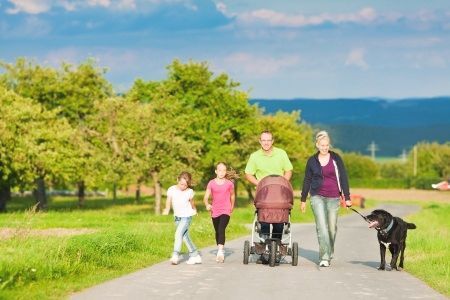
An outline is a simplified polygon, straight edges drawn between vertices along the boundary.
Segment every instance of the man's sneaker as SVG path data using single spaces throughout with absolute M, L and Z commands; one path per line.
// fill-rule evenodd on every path
M 170 261 L 172 265 L 177 265 L 179 262 L 179 256 L 175 254 L 171 257 Z
M 216 262 L 223 263 L 224 261 L 224 251 L 222 250 L 218 250 L 216 258 Z
M 322 260 L 319 264 L 320 267 L 329 267 L 330 265 L 328 261 L 324 260 Z
M 185 263 L 189 265 L 200 264 L 202 263 L 202 260 L 200 255 L 196 255 L 198 256 L 190 257 L 189 257 L 188 261 Z

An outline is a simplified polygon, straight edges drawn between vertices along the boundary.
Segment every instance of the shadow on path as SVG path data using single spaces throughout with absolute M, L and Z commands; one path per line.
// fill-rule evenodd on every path
M 305 258 L 310 261 L 316 264 L 319 258 L 319 254 L 318 251 L 302 248 L 300 246 L 299 251 L 299 256 Z
M 360 265 L 364 265 L 372 268 L 377 269 L 380 263 L 379 262 L 371 261 L 349 261 L 348 263 Z

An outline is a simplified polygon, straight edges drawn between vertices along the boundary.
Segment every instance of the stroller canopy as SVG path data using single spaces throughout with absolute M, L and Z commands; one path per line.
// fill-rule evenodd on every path
M 288 222 L 289 212 L 293 206 L 293 190 L 289 181 L 282 176 L 271 175 L 263 178 L 259 183 L 256 189 L 256 193 L 254 202 L 255 206 L 258 210 L 258 219 L 260 222 L 277 223 Z

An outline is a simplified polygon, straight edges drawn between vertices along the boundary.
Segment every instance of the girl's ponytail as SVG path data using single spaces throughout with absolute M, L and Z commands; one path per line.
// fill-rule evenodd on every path
M 216 165 L 216 169 L 220 164 L 224 165 L 227 169 L 225 177 L 226 179 L 231 180 L 239 179 L 239 174 L 232 168 L 227 166 L 227 164 L 223 162 L 218 162 Z

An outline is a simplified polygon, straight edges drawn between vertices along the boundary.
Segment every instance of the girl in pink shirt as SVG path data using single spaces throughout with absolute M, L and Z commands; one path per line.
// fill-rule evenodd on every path
M 239 177 L 234 171 L 230 170 L 227 171 L 227 164 L 221 162 L 216 165 L 216 178 L 209 181 L 204 198 L 204 202 L 207 210 L 211 212 L 212 221 L 214 226 L 216 242 L 218 248 L 216 260 L 218 262 L 224 262 L 224 255 L 225 233 L 226 228 L 230 219 L 230 216 L 233 210 L 235 201 L 234 184 L 231 180 Z M 209 197 L 212 196 L 212 204 L 209 204 Z

